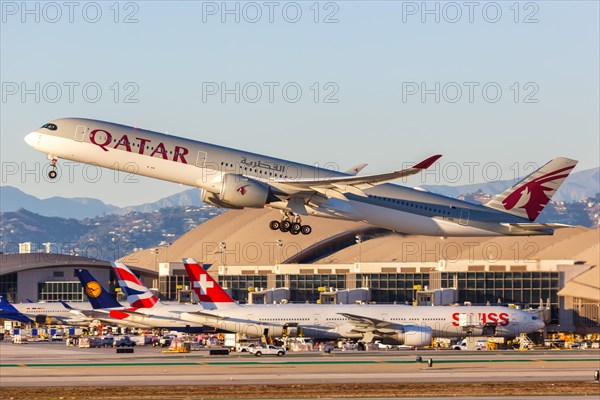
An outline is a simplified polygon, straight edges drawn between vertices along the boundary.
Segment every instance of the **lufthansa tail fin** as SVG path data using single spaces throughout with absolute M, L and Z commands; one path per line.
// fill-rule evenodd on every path
M 515 185 L 490 200 L 485 206 L 532 221 L 536 219 L 575 166 L 578 161 L 566 158 L 557 157 L 534 172 Z
M 120 262 L 113 262 L 113 269 L 118 280 L 119 285 L 127 297 L 127 300 L 133 308 L 151 308 L 158 302 L 158 298 L 134 275 L 132 271 Z
M 7 300 L 2 296 L 0 296 L 0 318 L 8 319 L 17 321 L 25 323 L 32 323 L 35 322 L 25 315 L 20 312 Z
M 122 308 L 122 306 L 92 275 L 87 269 L 76 269 L 75 272 L 80 281 L 91 304 L 94 309 L 117 308 Z
M 194 291 L 203 305 L 208 308 L 218 308 L 218 305 L 227 305 L 236 304 L 232 298 L 223 289 L 211 276 L 205 269 L 192 258 L 184 258 L 183 262 Z

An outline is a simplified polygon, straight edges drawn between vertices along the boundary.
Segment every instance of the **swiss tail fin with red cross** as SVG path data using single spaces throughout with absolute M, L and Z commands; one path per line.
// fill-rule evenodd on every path
M 225 291 L 211 276 L 205 269 L 192 258 L 184 258 L 183 262 L 194 291 L 200 301 L 206 307 L 208 304 L 214 308 L 224 305 L 236 304 L 234 300 Z

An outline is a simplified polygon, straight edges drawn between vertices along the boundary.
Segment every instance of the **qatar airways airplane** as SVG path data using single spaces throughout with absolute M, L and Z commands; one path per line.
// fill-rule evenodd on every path
M 331 304 L 326 305 L 312 304 L 252 304 L 242 305 L 235 303 L 214 279 L 195 260 L 188 258 L 183 261 L 194 291 L 205 309 L 181 314 L 181 318 L 215 328 L 253 336 L 280 336 L 291 328 L 301 329 L 303 334 L 314 338 L 331 340 L 343 338 L 370 342 L 377 339 L 383 343 L 413 346 L 430 345 L 432 337 L 451 338 L 464 337 L 468 335 L 515 337 L 523 333 L 531 333 L 544 329 L 545 323 L 532 313 L 522 310 L 499 306 L 426 306 Z
M 363 222 L 400 233 L 439 236 L 552 235 L 555 229 L 567 225 L 535 222 L 537 217 L 575 166 L 578 161 L 557 157 L 484 205 L 475 204 L 416 189 L 388 183 L 420 172 L 431 166 L 441 155 L 435 155 L 409 168 L 387 173 L 360 176 L 355 174 L 362 166 L 358 166 L 355 171 L 339 172 L 174 136 L 103 121 L 78 118 L 66 118 L 52 121 L 25 136 L 26 143 L 35 149 L 48 155 L 52 167 L 48 176 L 53 179 L 57 177 L 56 165 L 59 159 L 66 159 L 201 188 L 201 199 L 208 204 L 232 209 L 268 207 L 282 211 L 281 221 L 273 220 L 269 225 L 271 229 L 294 234 L 309 234 L 313 229 L 308 225 L 302 225 L 302 217 L 307 215 Z

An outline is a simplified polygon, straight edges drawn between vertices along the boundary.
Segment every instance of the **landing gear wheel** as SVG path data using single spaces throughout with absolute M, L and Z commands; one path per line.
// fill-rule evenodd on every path
M 295 222 L 291 224 L 290 231 L 292 232 L 297 231 L 295 232 L 300 232 L 301 228 L 301 224 L 297 222 Z
M 274 220 L 269 223 L 270 230 L 279 230 L 281 225 L 282 224 L 278 221 Z
M 312 229 L 310 225 L 302 225 L 300 229 L 301 233 L 305 235 L 309 235 L 312 231 Z
M 50 170 L 48 173 L 48 177 L 51 179 L 55 179 L 57 176 L 57 171 L 55 170 Z
M 287 232 L 291 230 L 290 229 L 292 224 L 290 221 L 282 221 L 280 226 L 280 230 L 283 232 Z
M 295 235 L 297 235 L 301 232 L 297 230 L 290 230 L 290 232 L 289 230 L 290 234 Z

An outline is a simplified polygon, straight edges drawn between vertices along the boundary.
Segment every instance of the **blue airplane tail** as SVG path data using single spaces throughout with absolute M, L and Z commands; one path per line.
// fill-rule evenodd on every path
M 80 281 L 91 304 L 94 309 L 115 308 L 123 307 L 91 274 L 87 269 L 77 269 L 75 272 Z
M 0 296 L 0 318 L 8 319 L 17 321 L 25 323 L 33 323 L 34 321 L 18 311 L 15 307 L 2 296 Z

